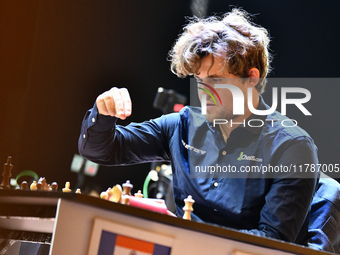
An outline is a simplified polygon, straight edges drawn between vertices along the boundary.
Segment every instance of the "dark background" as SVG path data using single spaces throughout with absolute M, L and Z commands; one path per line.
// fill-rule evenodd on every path
M 125 121 L 119 123 L 125 125 L 132 121 L 138 122 L 159 116 L 161 111 L 154 109 L 152 105 L 158 87 L 170 88 L 189 97 L 189 79 L 179 79 L 169 71 L 169 63 L 166 59 L 167 54 L 185 23 L 185 17 L 198 12 L 192 5 L 192 1 L 174 0 L 117 1 L 109 0 L 94 1 L 86 0 L 60 1 L 34 0 L 5 0 L 0 2 L 0 162 L 5 163 L 8 155 L 12 156 L 14 168 L 12 172 L 14 177 L 23 170 L 33 170 L 40 176 L 46 176 L 48 182 L 57 181 L 61 187 L 67 181 L 71 181 L 71 189 L 78 176 L 70 170 L 73 155 L 78 153 L 77 144 L 82 119 L 87 109 L 91 108 L 99 94 L 115 86 L 128 88 L 133 102 L 133 115 Z M 268 29 L 272 38 L 271 47 L 274 57 L 273 65 L 274 69 L 269 77 L 313 77 L 334 78 L 339 76 L 339 67 L 340 52 L 338 47 L 340 15 L 340 1 L 217 1 L 209 0 L 207 4 L 206 14 L 220 14 L 230 10 L 230 5 L 242 7 L 249 12 L 256 15 L 254 21 Z M 339 143 L 338 128 L 339 108 L 338 95 L 340 90 L 337 85 L 315 84 L 310 87 L 302 86 L 311 90 L 312 98 L 307 107 L 314 116 L 298 123 L 310 133 L 319 148 L 320 163 L 339 163 Z M 134 190 L 141 189 L 144 179 L 150 168 L 149 163 L 128 167 L 100 167 L 98 176 L 92 180 L 104 188 L 129 180 L 136 186 Z M 293 111 L 287 114 L 294 119 L 296 113 Z

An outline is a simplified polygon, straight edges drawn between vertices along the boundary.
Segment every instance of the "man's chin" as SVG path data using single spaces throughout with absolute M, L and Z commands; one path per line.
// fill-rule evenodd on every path
M 206 116 L 207 122 L 208 120 L 211 124 L 212 122 L 213 124 L 214 120 L 221 119 L 229 121 L 229 120 L 233 118 L 231 118 L 227 116 L 221 116 L 221 114 L 211 113 L 207 112 Z

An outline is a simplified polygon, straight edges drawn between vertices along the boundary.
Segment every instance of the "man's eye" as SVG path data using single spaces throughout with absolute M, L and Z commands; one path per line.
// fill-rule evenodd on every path
M 220 82 L 222 80 L 219 78 L 212 78 L 212 81 L 216 83 Z

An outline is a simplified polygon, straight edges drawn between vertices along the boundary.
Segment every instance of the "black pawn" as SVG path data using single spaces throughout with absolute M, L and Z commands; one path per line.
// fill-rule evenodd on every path
M 2 175 L 3 175 L 3 180 L 0 186 L 0 189 L 10 189 L 10 182 L 11 172 L 13 168 L 13 165 L 11 163 L 11 156 L 8 156 L 7 163 L 4 164 L 4 171 Z

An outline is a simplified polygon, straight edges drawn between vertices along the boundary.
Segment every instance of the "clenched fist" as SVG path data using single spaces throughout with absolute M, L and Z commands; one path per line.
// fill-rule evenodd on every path
M 129 93 L 127 89 L 125 88 L 118 88 L 114 87 L 107 91 L 97 97 L 96 103 L 98 110 L 99 113 L 103 115 L 107 115 L 112 116 L 119 118 L 123 120 L 127 117 L 131 115 L 132 108 L 132 105 Z

